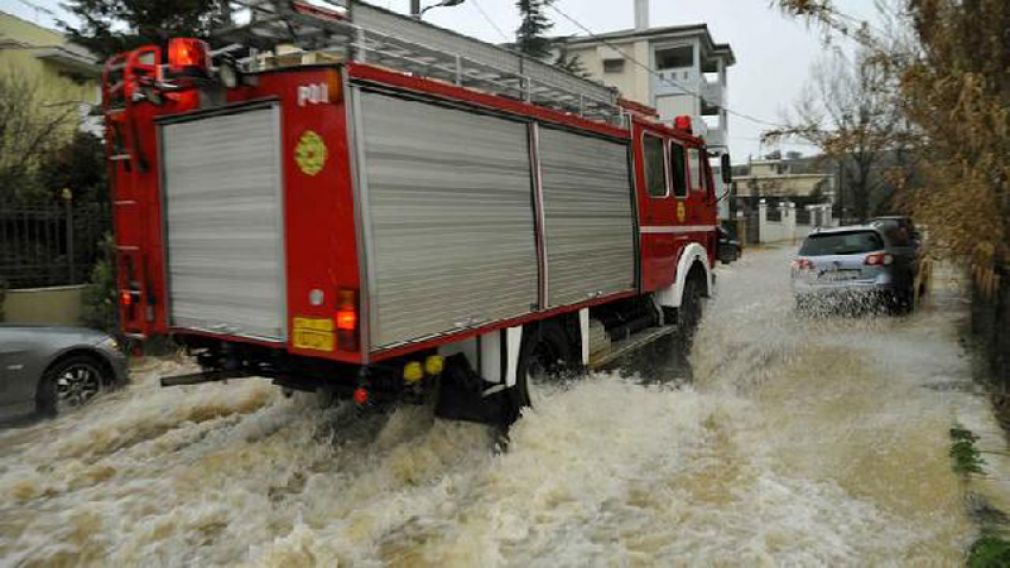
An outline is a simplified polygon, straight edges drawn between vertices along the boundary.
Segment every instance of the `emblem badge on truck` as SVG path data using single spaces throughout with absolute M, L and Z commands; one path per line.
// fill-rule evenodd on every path
M 327 148 L 323 139 L 320 135 L 311 130 L 307 130 L 301 136 L 295 149 L 295 160 L 300 170 L 305 174 L 310 176 L 314 176 L 320 172 L 324 167 L 327 156 Z

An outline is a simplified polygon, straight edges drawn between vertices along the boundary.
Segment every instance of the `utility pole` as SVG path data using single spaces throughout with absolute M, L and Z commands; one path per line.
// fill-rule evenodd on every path
M 421 0 L 411 0 L 410 5 L 410 16 L 416 19 L 420 19 L 421 13 Z

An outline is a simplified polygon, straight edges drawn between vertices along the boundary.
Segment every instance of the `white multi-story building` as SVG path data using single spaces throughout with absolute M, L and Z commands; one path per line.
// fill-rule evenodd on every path
M 587 37 L 574 36 L 564 41 L 565 56 L 569 58 L 577 57 L 591 77 L 618 89 L 624 98 L 654 108 L 659 114 L 660 119 L 668 122 L 681 115 L 692 116 L 695 132 L 705 138 L 712 154 L 728 153 L 727 69 L 736 63 L 735 56 L 730 45 L 715 43 L 706 24 L 659 27 L 649 27 L 649 0 L 634 0 L 635 28 Z M 720 199 L 720 218 L 727 219 L 730 212 L 729 199 Z M 729 188 L 723 187 L 720 174 L 716 171 L 717 192 L 721 195 Z M 713 160 L 713 167 L 718 168 L 718 162 Z
M 735 56 L 729 44 L 715 44 L 706 24 L 649 28 L 649 0 L 634 0 L 636 25 L 634 29 L 600 34 L 594 37 L 571 37 L 564 42 L 568 58 L 577 56 L 586 70 L 592 77 L 618 89 L 624 98 L 655 108 L 665 122 L 681 115 L 692 115 L 697 130 L 704 135 L 711 149 L 718 152 L 727 146 L 727 68 L 735 64 Z

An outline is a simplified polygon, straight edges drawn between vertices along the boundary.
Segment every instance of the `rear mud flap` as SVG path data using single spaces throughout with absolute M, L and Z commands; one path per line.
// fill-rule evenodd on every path
M 435 412 L 438 417 L 453 420 L 459 420 L 499 426 L 506 426 L 512 423 L 517 416 L 517 407 L 513 392 L 502 385 L 486 381 L 471 368 L 465 356 L 459 354 L 446 359 L 446 369 L 442 376 L 438 399 L 436 405 Z

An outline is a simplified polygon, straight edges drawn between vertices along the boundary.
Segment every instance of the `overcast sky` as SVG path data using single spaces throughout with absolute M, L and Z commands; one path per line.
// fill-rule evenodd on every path
M 707 23 L 716 43 L 730 43 L 736 55 L 737 64 L 729 70 L 728 105 L 732 110 L 771 122 L 779 122 L 783 111 L 789 108 L 807 80 L 811 66 L 825 51 L 818 31 L 783 16 L 770 6 L 770 0 L 652 0 L 651 25 L 659 26 Z M 514 0 L 466 0 L 462 6 L 429 10 L 426 20 L 487 41 L 498 43 L 512 39 L 519 22 Z M 558 0 L 556 6 L 595 33 L 633 28 L 633 0 Z M 729 119 L 730 146 L 736 163 L 746 161 L 747 156 L 765 153 L 775 148 L 759 147 L 759 136 L 768 127 L 731 115 Z M 52 18 L 29 7 L 31 3 L 61 14 L 57 0 L 0 0 L 1 9 L 48 26 L 53 26 Z M 863 18 L 874 19 L 874 0 L 846 0 L 841 3 L 849 14 Z M 555 12 L 549 11 L 556 24 L 553 34 L 582 34 L 582 31 Z M 409 11 L 409 0 L 372 0 L 373 4 L 403 12 Z M 785 148 L 811 153 L 814 149 L 800 145 Z M 423 0 L 427 6 L 436 0 Z

